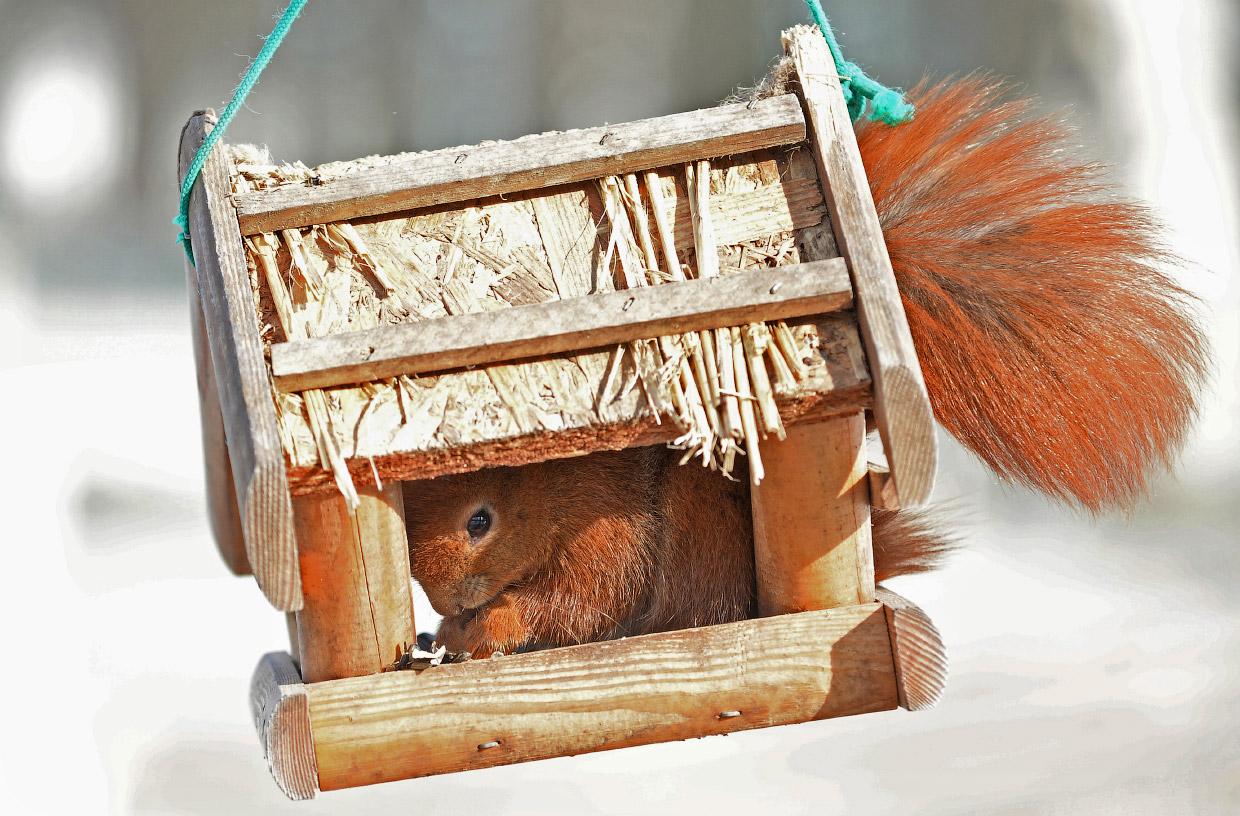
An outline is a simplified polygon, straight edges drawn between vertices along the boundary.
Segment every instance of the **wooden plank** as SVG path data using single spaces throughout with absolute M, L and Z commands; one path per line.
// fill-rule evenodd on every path
M 246 552 L 244 535 L 225 435 L 225 429 L 200 296 L 198 290 L 197 273 L 187 259 L 185 263 L 189 301 L 190 324 L 199 398 L 201 429 L 204 460 L 204 487 L 209 525 L 221 556 L 230 570 L 237 575 L 252 575 Z
M 359 506 L 351 514 L 343 497 L 337 493 L 298 498 L 294 505 L 300 551 L 304 605 L 297 615 L 298 642 L 302 676 L 309 682 L 378 673 L 391 664 L 415 639 L 408 546 L 404 522 L 401 484 L 393 482 L 380 489 L 370 487 L 359 489 Z
M 292 391 L 377 380 L 392 376 L 444 370 L 606 346 L 627 341 L 729 326 L 765 319 L 780 319 L 830 312 L 850 306 L 852 297 L 845 265 L 841 258 L 746 273 L 615 292 L 603 292 L 583 297 L 402 324 L 272 345 L 272 371 L 277 388 Z
M 528 435 L 505 435 L 483 442 L 443 445 L 350 460 L 349 469 L 355 484 L 373 484 L 376 472 L 383 482 L 424 478 L 470 471 L 486 466 L 515 466 L 598 451 L 671 442 L 682 433 L 672 422 L 657 422 L 651 414 L 643 414 L 633 418 L 572 426 L 553 432 L 544 430 Z M 812 364 L 807 367 L 804 381 L 776 392 L 778 413 L 784 426 L 815 422 L 843 413 L 854 413 L 872 406 L 871 383 L 853 313 L 849 311 L 798 321 L 814 325 L 818 348 L 805 350 Z M 333 474 L 317 463 L 289 468 L 290 487 L 295 496 L 336 490 Z
M 278 786 L 291 800 L 306 800 L 315 798 L 319 792 L 318 777 L 307 697 L 297 669 L 289 655 L 284 653 L 269 653 L 260 660 L 251 681 L 250 700 L 251 713 L 257 729 L 264 757 Z
M 874 598 L 874 574 L 868 497 L 864 416 L 859 412 L 821 422 L 788 428 L 786 440 L 768 439 L 760 445 L 767 476 L 764 482 L 751 488 L 759 614 L 766 616 L 871 602 Z
M 858 312 L 875 387 L 875 415 L 902 505 L 908 506 L 927 502 L 932 487 L 937 456 L 933 415 L 853 130 L 839 86 L 837 71 L 820 31 L 812 26 L 796 26 L 783 33 L 785 51 L 794 61 L 800 82 L 812 147 L 839 245 L 852 272 Z
M 898 701 L 886 619 L 881 604 L 867 604 L 833 610 L 741 622 L 436 667 L 420 673 L 398 672 L 307 685 L 320 787 L 325 790 L 734 731 L 892 709 Z
M 911 602 L 883 587 L 877 587 L 876 593 L 877 600 L 884 604 L 893 651 L 900 706 L 911 711 L 927 710 L 937 704 L 944 693 L 948 670 L 947 654 L 940 634 L 925 612 Z
M 803 114 L 794 95 L 769 98 L 753 104 L 740 103 L 623 124 L 530 136 L 515 140 L 442 150 L 408 157 L 394 157 L 391 163 L 356 167 L 353 172 L 318 177 L 316 185 L 287 185 L 237 196 L 237 207 L 243 234 L 312 225 L 589 180 L 608 175 L 619 175 L 706 157 L 730 155 L 804 141 L 806 132 Z
M 218 149 L 206 162 L 190 198 L 189 223 L 197 265 L 198 284 L 215 373 L 249 564 L 264 595 L 278 610 L 291 611 L 301 608 L 302 598 L 290 497 L 265 358 L 263 352 L 242 241 L 232 203 L 226 160 Z M 179 157 L 181 178 L 215 121 L 213 112 L 196 113 L 183 129 Z

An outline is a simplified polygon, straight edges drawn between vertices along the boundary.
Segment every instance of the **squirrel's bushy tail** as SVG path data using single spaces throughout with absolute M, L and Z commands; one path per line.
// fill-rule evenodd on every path
M 1145 206 L 1119 197 L 1101 178 L 1101 168 L 1076 154 L 1071 129 L 1058 119 L 1034 113 L 1031 101 L 1011 98 L 1003 83 L 976 75 L 935 84 L 924 81 L 907 95 L 916 105 L 916 119 L 897 127 L 871 123 L 858 127 L 858 140 L 935 414 L 943 426 L 1002 476 L 1096 511 L 1129 504 L 1142 494 L 1153 469 L 1170 464 L 1196 414 L 1210 356 L 1193 315 L 1195 300 L 1164 272 L 1182 262 L 1160 242 L 1162 227 Z
M 958 546 L 957 537 L 944 531 L 950 527 L 948 514 L 943 510 L 912 510 L 890 511 L 875 508 L 871 510 L 875 582 L 881 583 L 891 578 L 936 570 Z

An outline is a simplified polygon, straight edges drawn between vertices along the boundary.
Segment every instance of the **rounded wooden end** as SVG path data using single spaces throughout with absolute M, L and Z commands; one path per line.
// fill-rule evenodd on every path
M 306 800 L 315 798 L 319 792 L 318 769 L 310 723 L 308 699 L 297 668 L 287 652 L 265 654 L 256 668 L 251 685 L 251 711 L 265 758 L 278 787 L 292 800 Z
M 925 710 L 936 705 L 944 693 L 948 671 L 947 655 L 939 631 L 921 609 L 903 597 L 881 586 L 876 588 L 876 599 L 885 606 L 895 668 L 900 706 L 910 711 Z

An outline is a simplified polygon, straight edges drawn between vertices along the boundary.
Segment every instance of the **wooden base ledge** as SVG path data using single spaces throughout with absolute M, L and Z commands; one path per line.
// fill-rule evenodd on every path
M 893 709 L 907 701 L 922 709 L 938 698 L 946 674 L 923 671 L 926 665 L 946 666 L 934 627 L 918 629 L 920 639 L 901 640 L 905 618 L 925 615 L 892 592 L 880 591 L 895 607 L 871 603 L 442 666 L 421 672 L 404 671 L 302 685 L 288 654 L 266 655 L 255 672 L 253 700 L 256 723 L 274 778 L 290 798 L 309 798 L 322 791 L 588 752 Z M 906 656 L 919 658 L 905 667 L 898 664 Z

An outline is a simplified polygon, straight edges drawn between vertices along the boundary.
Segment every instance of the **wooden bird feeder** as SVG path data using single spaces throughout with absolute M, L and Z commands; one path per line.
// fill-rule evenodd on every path
M 795 93 L 626 124 L 320 167 L 274 166 L 252 151 L 221 145 L 208 161 L 192 194 L 189 224 L 198 268 L 189 267 L 212 529 L 230 568 L 253 577 L 274 607 L 289 613 L 292 650 L 262 657 L 252 683 L 252 708 L 263 749 L 280 788 L 298 800 L 332 789 L 620 747 L 934 703 L 946 678 L 941 640 L 920 609 L 874 584 L 869 507 L 920 504 L 929 494 L 936 462 L 933 417 L 833 62 L 818 30 L 800 26 L 784 33 Z M 766 476 L 751 492 L 761 619 L 407 671 L 384 671 L 416 637 L 400 481 L 683 439 L 689 414 L 744 436 Z M 698 343 L 719 363 L 757 399 L 714 393 L 678 351 Z M 182 175 L 214 122 L 205 111 L 189 119 L 179 148 Z M 875 413 L 890 470 L 867 466 L 864 411 Z

